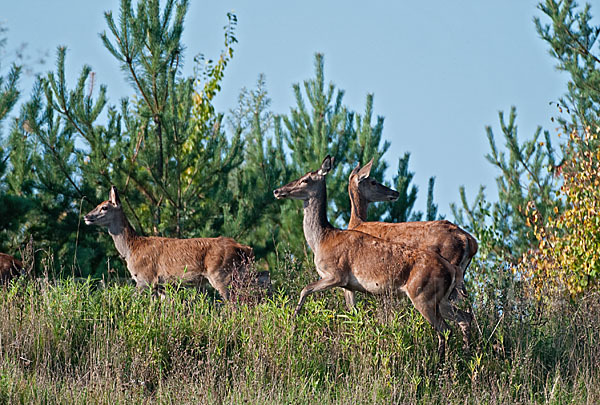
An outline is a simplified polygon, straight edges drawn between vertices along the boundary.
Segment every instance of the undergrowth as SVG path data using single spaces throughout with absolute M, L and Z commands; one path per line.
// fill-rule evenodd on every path
M 510 308 L 504 305 L 501 311 L 490 299 L 473 302 L 477 321 L 472 330 L 472 350 L 468 353 L 462 351 L 458 329 L 454 326 L 445 363 L 440 363 L 436 353 L 437 339 L 432 329 L 405 298 L 363 296 L 355 310 L 345 310 L 341 292 L 314 294 L 296 319 L 291 316 L 299 292 L 280 290 L 258 304 L 223 304 L 216 295 L 192 289 L 166 287 L 164 300 L 154 297 L 151 291 L 139 291 L 127 284 L 21 278 L 0 289 L 0 403 L 139 403 L 149 401 L 160 403 L 320 403 L 490 403 L 600 403 L 600 307 L 598 296 L 591 296 L 575 304 L 562 301 L 542 306 L 523 297 L 513 299 Z

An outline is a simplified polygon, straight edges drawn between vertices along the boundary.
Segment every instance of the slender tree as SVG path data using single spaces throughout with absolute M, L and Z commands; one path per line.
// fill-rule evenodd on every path
M 106 192 L 112 183 L 120 189 L 126 212 L 139 232 L 172 236 L 211 236 L 224 234 L 227 215 L 226 203 L 233 198 L 228 184 L 231 172 L 243 162 L 243 144 L 238 134 L 228 139 L 221 125 L 224 116 L 216 113 L 210 102 L 220 87 L 224 67 L 233 54 L 235 16 L 230 14 L 226 31 L 226 48 L 220 59 L 207 70 L 195 69 L 197 77 L 184 77 L 181 72 L 184 58 L 181 37 L 188 1 L 167 0 L 162 7 L 157 0 L 140 0 L 135 7 L 127 0 L 122 0 L 117 19 L 110 11 L 105 14 L 108 31 L 100 36 L 109 53 L 116 58 L 135 95 L 115 105 L 108 104 L 107 87 L 96 84 L 96 75 L 90 66 L 84 66 L 73 89 L 66 83 L 66 51 L 63 46 L 58 49 L 56 69 L 40 79 L 24 108 L 11 137 L 14 151 L 19 150 L 19 140 L 25 139 L 21 149 L 32 157 L 22 164 L 11 158 L 15 175 L 33 174 L 33 191 L 29 198 L 37 207 L 25 229 L 55 253 L 73 260 L 75 270 L 65 269 L 66 273 L 99 274 L 106 269 L 105 252 L 116 253 L 104 235 L 100 236 L 104 248 L 97 247 L 97 231 L 81 226 L 80 213 L 106 197 Z M 29 161 L 34 162 L 30 170 L 23 166 Z M 16 170 L 20 163 L 24 170 Z

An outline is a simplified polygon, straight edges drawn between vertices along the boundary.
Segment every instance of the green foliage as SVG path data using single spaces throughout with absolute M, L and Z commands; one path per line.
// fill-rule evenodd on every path
M 333 83 L 326 84 L 324 73 L 324 57 L 320 54 L 315 54 L 315 77 L 293 86 L 297 105 L 289 112 L 289 115 L 275 117 L 275 137 L 284 139 L 290 153 L 288 165 L 288 180 L 300 176 L 319 167 L 324 156 L 329 155 L 335 158 L 334 170 L 328 175 L 328 219 L 336 226 L 343 227 L 349 219 L 350 213 L 349 199 L 347 190 L 349 174 L 357 164 L 363 165 L 373 158 L 372 177 L 381 182 L 388 164 L 382 158 L 390 145 L 388 141 L 381 143 L 384 119 L 379 115 L 373 124 L 373 94 L 367 95 L 363 114 L 356 113 L 343 104 L 344 91 L 336 88 Z M 281 221 L 282 230 L 291 246 L 296 248 L 304 245 L 302 230 L 302 212 L 301 205 L 297 203 L 285 203 L 282 208 Z M 380 220 L 389 211 L 398 210 L 388 203 L 373 205 L 369 212 L 369 220 Z M 397 203 L 395 207 L 404 204 L 401 209 L 411 211 L 416 197 L 416 187 L 413 195 Z M 400 220 L 399 216 L 387 216 L 392 220 Z
M 66 47 L 58 47 L 55 69 L 37 80 L 30 97 L 11 126 L 8 154 L 1 150 L 0 187 L 7 192 L 5 207 L 13 207 L 14 216 L 2 221 L 3 246 L 14 252 L 33 234 L 38 250 L 68 258 L 74 265 L 56 270 L 61 274 L 101 276 L 111 266 L 103 258 L 116 258 L 115 246 L 103 230 L 81 226 L 81 215 L 106 198 L 108 188 L 114 184 L 119 190 L 126 214 L 139 233 L 174 237 L 231 236 L 254 247 L 258 258 L 268 257 L 272 263 L 278 243 L 282 251 L 292 250 L 297 258 L 306 258 L 300 206 L 275 202 L 271 191 L 296 176 L 317 167 L 327 153 L 337 157 L 336 170 L 330 177 L 330 218 L 337 226 L 343 225 L 350 215 L 347 180 L 353 166 L 375 159 L 371 175 L 382 182 L 387 163 L 382 159 L 390 144 L 382 141 L 383 117 L 373 118 L 373 95 L 368 94 L 363 114 L 350 111 L 342 102 L 344 92 L 324 83 L 323 55 L 315 56 L 315 77 L 294 86 L 297 106 L 287 115 L 274 118 L 262 76 L 255 91 L 242 90 L 238 107 L 230 112 L 228 136 L 223 115 L 216 112 L 212 102 L 220 90 L 225 70 L 234 55 L 236 15 L 228 14 L 223 51 L 215 62 L 198 54 L 192 78 L 182 76 L 184 46 L 181 41 L 188 0 L 167 0 L 162 4 L 155 0 L 121 0 L 118 16 L 105 12 L 107 31 L 99 34 L 105 48 L 115 58 L 134 94 L 110 105 L 107 86 L 96 84 L 96 72 L 85 64 L 73 86 L 66 82 Z M 14 104 L 18 67 L 10 73 L 5 89 L 6 111 Z M 375 204 L 368 214 L 373 221 L 383 217 L 390 208 L 385 204 Z M 112 260 L 113 265 L 122 269 L 122 261 Z
M 578 129 L 582 130 L 589 126 L 593 128 L 600 124 L 600 53 L 594 51 L 594 47 L 598 48 L 598 38 L 600 34 L 600 27 L 592 25 L 591 5 L 587 4 L 582 9 L 578 9 L 578 4 L 572 0 L 546 0 L 537 6 L 550 20 L 550 24 L 543 24 L 539 18 L 534 19 L 537 32 L 550 47 L 549 53 L 556 61 L 557 69 L 567 72 L 571 78 L 568 84 L 568 93 L 560 100 L 560 104 L 566 108 L 570 116 L 571 123 Z M 566 133 L 570 132 L 570 125 L 566 119 L 559 117 L 559 122 L 563 125 Z
M 243 163 L 231 173 L 231 189 L 234 197 L 228 204 L 230 214 L 226 222 L 225 231 L 252 246 L 258 258 L 274 252 L 276 241 L 286 239 L 280 232 L 279 222 L 282 205 L 273 196 L 272 191 L 281 185 L 289 176 L 289 169 L 286 163 L 282 137 L 280 132 L 273 133 L 273 114 L 269 109 L 271 101 L 267 93 L 264 76 L 260 75 L 258 79 L 256 88 L 252 90 L 242 89 L 236 109 L 231 111 L 229 118 L 229 124 L 234 134 L 241 137 L 244 141 Z
M 194 76 L 195 98 L 194 113 L 195 123 L 198 127 L 195 133 L 202 134 L 210 133 L 210 127 L 215 124 L 217 115 L 214 108 L 212 101 L 221 89 L 220 84 L 224 77 L 225 68 L 233 56 L 234 51 L 233 46 L 237 41 L 235 34 L 235 28 L 237 25 L 237 18 L 235 14 L 231 13 L 227 13 L 228 23 L 224 28 L 225 32 L 225 47 L 216 63 L 211 60 L 207 60 L 203 54 L 197 55 L 194 59 L 195 64 L 194 69 Z
M 372 124 L 373 118 L 373 110 L 374 94 L 368 94 L 365 103 L 365 109 L 363 114 L 353 113 L 355 117 L 355 126 L 353 129 L 354 134 L 350 139 L 349 151 L 347 156 L 348 160 L 348 166 L 343 175 L 345 179 L 340 186 L 346 191 L 345 195 L 347 196 L 348 179 L 351 171 L 358 163 L 363 166 L 373 158 L 373 163 L 370 176 L 383 184 L 385 172 L 388 167 L 387 162 L 382 158 L 390 146 L 389 140 L 382 143 L 382 138 L 384 118 L 381 116 L 377 116 L 375 124 Z M 349 197 L 345 198 L 341 195 L 335 202 L 339 214 L 339 218 L 344 225 L 349 222 L 351 209 Z M 371 204 L 368 213 L 368 220 L 379 221 L 390 208 L 389 203 L 381 203 L 379 204 Z
M 242 141 L 238 134 L 228 140 L 220 125 L 223 116 L 216 114 L 210 102 L 220 87 L 224 69 L 233 52 L 235 16 L 229 14 L 229 24 L 226 28 L 226 49 L 217 63 L 196 71 L 203 81 L 202 109 L 197 108 L 196 78 L 182 77 L 181 70 L 183 59 L 181 37 L 187 1 L 167 1 L 161 9 L 158 1 L 139 1 L 134 9 L 130 1 L 123 0 L 116 23 L 111 12 L 105 14 L 109 32 L 100 35 L 105 46 L 120 64 L 126 80 L 132 85 L 135 97 L 122 99 L 118 106 L 108 104 L 107 87 L 96 84 L 95 74 L 90 66 L 84 66 L 73 89 L 66 82 L 66 51 L 63 46 L 58 49 L 56 69 L 38 80 L 29 99 L 12 125 L 8 140 L 9 154 L 2 152 L 1 188 L 7 192 L 5 206 L 17 208 L 2 224 L 3 242 L 14 251 L 32 234 L 39 249 L 72 258 L 75 269 L 57 269 L 63 273 L 99 275 L 106 270 L 106 254 L 117 256 L 112 243 L 103 233 L 99 247 L 96 234 L 102 230 L 81 227 L 81 214 L 105 198 L 111 183 L 119 188 L 128 215 L 139 232 L 175 236 L 213 236 L 224 234 L 228 202 L 235 199 L 228 185 L 231 171 L 242 163 Z M 14 102 L 18 68 L 10 72 L 1 104 L 10 107 Z M 6 175 L 5 162 L 11 168 Z
M 501 172 L 497 180 L 499 201 L 492 203 L 487 201 L 482 187 L 471 206 L 467 201 L 463 187 L 460 191 L 462 208 L 452 207 L 455 218 L 478 238 L 480 246 L 475 274 L 475 285 L 494 284 L 499 292 L 515 277 L 533 281 L 536 292 L 565 289 L 573 295 L 579 294 L 595 285 L 595 268 L 597 249 L 593 238 L 594 227 L 590 225 L 589 212 L 595 205 L 593 194 L 586 178 L 590 172 L 583 164 L 586 154 L 593 157 L 599 142 L 590 136 L 581 150 L 582 142 L 573 142 L 561 146 L 564 157 L 559 162 L 550 141 L 550 135 L 538 128 L 531 139 L 522 143 L 518 142 L 514 107 L 506 124 L 501 113 L 500 121 L 508 153 L 497 149 L 491 128 L 487 129 L 491 152 L 485 157 Z M 550 47 L 550 54 L 556 60 L 558 69 L 569 74 L 568 93 L 556 104 L 560 113 L 567 112 L 568 117 L 558 116 L 563 133 L 586 132 L 598 125 L 600 106 L 600 60 L 595 52 L 600 28 L 592 26 L 591 7 L 587 5 L 580 9 L 575 1 L 546 0 L 537 6 L 549 18 L 550 24 L 543 24 L 540 18 L 535 18 L 534 22 L 539 35 Z M 566 166 L 579 177 L 576 182 L 563 170 Z M 508 272 L 518 264 L 520 269 L 513 275 Z M 496 269 L 490 272 L 485 263 L 496 265 Z M 564 202 L 556 197 L 562 194 L 567 195 Z M 591 170 L 592 178 L 597 175 Z
M 0 76 L 0 250 L 15 252 L 14 234 L 19 232 L 21 227 L 18 220 L 28 209 L 28 202 L 21 196 L 8 194 L 11 185 L 15 184 L 15 168 L 8 172 L 10 158 L 24 159 L 20 161 L 24 167 L 27 161 L 20 147 L 25 141 L 21 139 L 15 139 L 19 145 L 11 145 L 4 136 L 2 129 L 2 124 L 17 102 L 20 95 L 18 87 L 21 70 L 20 66 L 12 64 L 6 76 Z M 6 45 L 6 39 L 2 37 L 0 41 L 0 53 Z M 0 25 L 0 33 L 4 33 L 5 29 Z M 12 123 L 13 131 L 17 123 Z
M 343 103 L 344 91 L 335 88 L 333 83 L 326 84 L 324 76 L 324 58 L 322 54 L 315 54 L 315 77 L 304 81 L 302 86 L 296 82 L 293 87 L 296 103 L 288 115 L 278 116 L 275 123 L 277 134 L 281 133 L 290 151 L 290 172 L 293 177 L 298 177 L 319 167 L 323 158 L 328 154 L 334 158 L 336 163 L 334 170 L 328 177 L 328 197 L 331 202 L 329 213 L 330 220 L 333 224 L 342 213 L 335 208 L 337 202 L 344 200 L 346 205 L 348 200 L 346 188 L 347 176 L 344 170 L 344 165 L 348 165 L 348 151 L 353 140 L 354 115 Z M 301 228 L 301 221 L 302 215 L 297 215 L 296 204 L 284 204 L 294 210 L 285 216 L 293 215 L 290 219 L 291 224 L 284 223 L 286 233 L 299 235 L 297 230 Z
M 434 203 L 434 199 L 433 192 L 434 194 L 435 177 L 431 177 L 429 180 L 426 207 L 426 218 L 425 216 L 426 221 L 432 221 L 443 217 L 439 216 L 438 218 L 438 205 Z
M 21 67 L 13 64 L 11 67 L 9 72 L 6 77 L 0 76 L 0 122 L 2 122 L 17 102 L 20 93 L 17 87 L 21 71 Z
M 505 150 L 501 150 L 497 147 L 491 126 L 486 129 L 491 152 L 485 158 L 501 173 L 496 179 L 498 194 L 498 201 L 493 203 L 487 202 L 482 186 L 473 203 L 469 204 L 462 186 L 460 190 L 462 208 L 452 204 L 451 208 L 458 224 L 466 227 L 479 241 L 479 258 L 483 261 L 498 263 L 506 262 L 514 264 L 535 240 L 535 236 L 527 224 L 527 206 L 529 202 L 534 202 L 541 215 L 545 218 L 556 208 L 560 209 L 560 202 L 555 199 L 558 183 L 554 175 L 557 159 L 548 131 L 544 131 L 542 140 L 542 128 L 538 127 L 531 139 L 521 142 L 517 139 L 516 109 L 512 106 L 507 123 L 502 112 L 499 113 L 500 124 L 505 142 Z
M 537 247 L 526 254 L 520 264 L 520 270 L 530 278 L 539 297 L 550 291 L 566 292 L 573 297 L 600 290 L 600 151 L 596 146 L 598 142 L 598 134 L 588 130 L 582 136 L 575 132 L 571 133 L 568 146 L 570 156 L 561 167 L 560 174 L 564 180 L 559 196 L 565 200 L 565 208 L 563 212 L 556 211 L 548 218 L 543 218 L 532 204 L 530 208 L 530 223 L 538 242 Z
M 394 177 L 393 182 L 393 186 L 400 194 L 399 199 L 389 205 L 388 214 L 384 221 L 391 222 L 398 222 L 419 221 L 423 218 L 423 213 L 419 211 L 414 211 L 414 205 L 417 199 L 418 187 L 410 184 L 414 177 L 414 172 L 410 172 L 408 168 L 409 166 L 410 153 L 406 152 L 399 160 L 397 173 Z M 435 180 L 432 176 L 429 180 L 427 203 L 426 220 L 437 220 L 437 206 L 433 202 L 433 192 Z
M 137 7 L 137 14 L 132 10 L 130 2 L 124 0 L 121 5 L 120 26 L 116 25 L 110 12 L 105 15 L 114 42 L 104 32 L 101 36 L 106 47 L 121 64 L 122 69 L 140 97 L 133 105 L 123 102 L 121 112 L 126 129 L 119 137 L 126 142 L 124 155 L 111 182 L 126 191 L 130 180 L 145 198 L 139 207 L 151 215 L 139 218 L 142 229 L 152 229 L 152 233 L 169 235 L 212 234 L 223 224 L 223 215 L 219 203 L 227 200 L 230 195 L 218 191 L 218 185 L 225 183 L 229 171 L 241 163 L 239 156 L 241 145 L 238 136 L 229 143 L 218 125 L 222 119 L 213 117 L 214 124 L 209 133 L 199 133 L 193 113 L 194 103 L 193 78 L 184 78 L 179 75 L 183 46 L 180 42 L 188 1 L 167 1 L 161 16 L 158 1 L 139 1 Z M 222 77 L 223 62 L 208 73 L 215 77 L 208 82 L 214 87 Z M 197 201 L 214 195 L 211 205 Z
M 168 289 L 164 301 L 153 298 L 149 291 L 139 293 L 131 286 L 65 280 L 55 283 L 22 279 L 0 290 L 0 336 L 11 343 L 0 345 L 0 401 L 4 403 L 127 403 L 131 402 L 224 403 L 339 403 L 351 398 L 352 403 L 594 403 L 599 396 L 597 347 L 600 343 L 600 310 L 597 300 L 589 299 L 577 307 L 556 301 L 553 311 L 545 311 L 517 292 L 511 309 L 500 313 L 482 301 L 475 306 L 480 332 L 473 334 L 477 351 L 470 354 L 461 352 L 459 340 L 451 336 L 447 360 L 442 368 L 435 361 L 436 338 L 431 328 L 407 301 L 384 298 L 361 303 L 355 311 L 344 312 L 338 299 L 328 294 L 308 300 L 304 310 L 295 320 L 291 316 L 296 295 L 283 292 L 258 305 L 218 305 L 209 296 L 194 289 Z
M 8 73 L 4 76 L 0 75 L 0 131 L 2 130 L 2 124 L 17 102 L 20 95 L 18 84 L 21 73 L 21 66 L 14 64 L 12 64 Z M 6 172 L 7 166 L 8 154 L 5 150 L 4 139 L 2 132 L 0 132 L 0 181 L 2 180 Z M 2 36 L 6 30 L 0 23 L 0 34 L 3 34 L 0 38 L 0 53 L 3 52 L 6 45 L 6 39 Z M 0 188 L 2 185 L 0 182 Z M 1 187 L 0 191 L 3 191 Z

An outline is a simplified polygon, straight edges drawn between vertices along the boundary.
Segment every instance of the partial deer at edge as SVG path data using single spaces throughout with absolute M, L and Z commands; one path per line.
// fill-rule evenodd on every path
M 340 287 L 352 292 L 357 291 L 378 294 L 389 292 L 405 292 L 415 307 L 429 322 L 436 330 L 439 342 L 438 351 L 442 360 L 445 352 L 445 332 L 450 331 L 444 319 L 457 321 L 462 331 L 465 345 L 468 345 L 468 331 L 471 320 L 471 315 L 455 307 L 448 299 L 462 270 L 449 262 L 433 251 L 415 249 L 403 244 L 387 241 L 358 231 L 337 229 L 330 224 L 327 218 L 326 176 L 332 169 L 333 159 L 327 156 L 318 170 L 307 173 L 300 178 L 273 191 L 277 199 L 287 198 L 303 200 L 304 208 L 303 230 L 307 242 L 314 253 L 314 263 L 321 279 L 306 286 L 300 294 L 300 298 L 294 314 L 298 313 L 302 307 L 307 296 L 315 292 Z
M 373 159 L 361 169 L 359 164 L 350 174 L 348 189 L 351 205 L 351 218 L 347 229 L 353 229 L 387 240 L 406 244 L 413 248 L 433 250 L 451 263 L 461 268 L 463 276 L 478 248 L 478 244 L 474 237 L 456 225 L 446 220 L 395 223 L 379 222 L 366 222 L 368 206 L 372 202 L 396 200 L 399 196 L 397 192 L 379 183 L 370 176 Z M 457 284 L 458 291 L 464 294 L 464 285 L 462 279 Z
M 23 268 L 22 262 L 14 257 L 4 253 L 0 253 L 0 284 L 7 282 L 14 277 L 18 276 L 21 272 Z
M 229 296 L 229 287 L 234 270 L 245 271 L 249 263 L 254 257 L 252 248 L 227 237 L 179 239 L 162 237 L 145 237 L 137 235 L 124 214 L 117 190 L 113 185 L 110 191 L 109 199 L 101 203 L 84 217 L 86 224 L 93 224 L 107 227 L 117 249 L 126 262 L 128 270 L 138 287 L 156 286 L 165 282 L 176 281 L 198 285 L 207 280 L 220 294 L 226 300 Z

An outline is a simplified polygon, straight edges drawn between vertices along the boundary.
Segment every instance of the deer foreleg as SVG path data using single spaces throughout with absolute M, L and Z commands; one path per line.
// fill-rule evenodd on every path
M 336 287 L 344 286 L 344 281 L 340 278 L 324 278 L 309 284 L 302 290 L 300 294 L 300 298 L 297 306 L 294 312 L 294 317 L 298 314 L 302 307 L 307 296 L 315 292 L 322 291 Z

